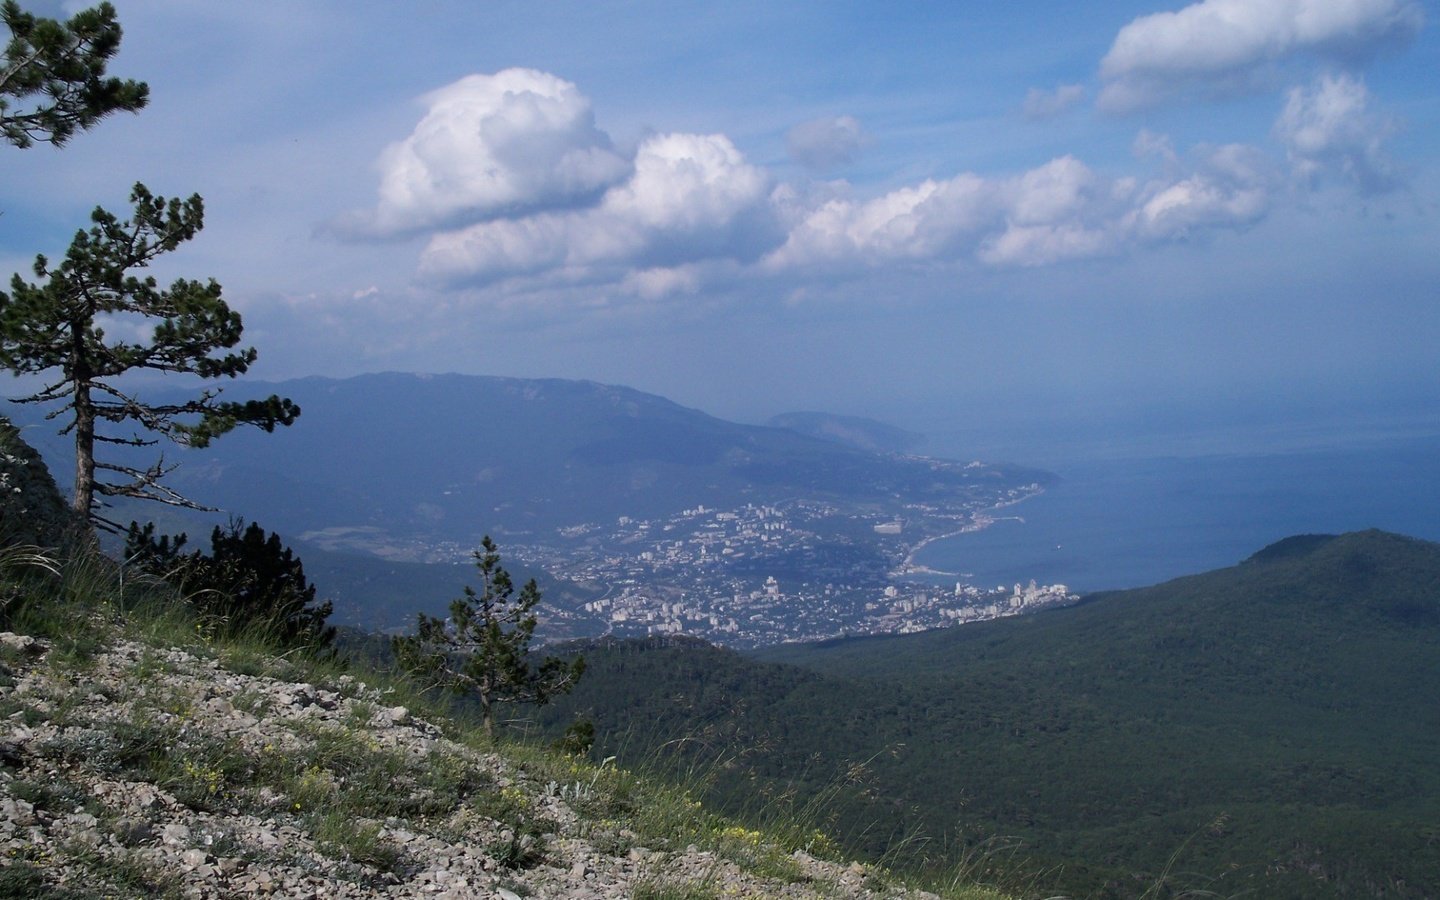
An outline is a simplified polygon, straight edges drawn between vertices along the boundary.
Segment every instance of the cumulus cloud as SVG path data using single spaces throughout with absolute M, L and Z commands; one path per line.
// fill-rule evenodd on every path
M 1083 163 L 1071 156 L 1065 156 L 1033 169 L 1006 183 L 1002 190 L 1010 220 L 1023 225 L 1047 224 L 1073 217 L 1092 205 L 1101 180 Z
M 628 176 L 631 163 L 615 150 L 609 137 L 596 127 L 589 102 L 573 84 L 554 75 L 530 69 L 512 68 L 490 75 L 469 75 L 424 97 L 427 112 L 408 137 L 386 149 L 380 160 L 381 179 L 376 210 L 341 225 L 354 232 L 388 236 L 457 225 L 548 208 L 583 206 L 595 202 L 605 190 Z
M 915 186 L 902 188 L 862 203 L 844 197 L 830 200 L 808 214 L 791 230 L 785 243 L 766 258 L 766 264 L 771 270 L 840 263 L 873 264 L 890 260 L 927 258 L 948 250 L 956 250 L 968 238 L 974 238 L 995 215 L 994 186 L 972 173 L 941 181 L 927 180 Z
M 996 175 L 969 172 L 914 182 L 866 197 L 844 181 L 806 179 L 779 185 L 722 134 L 660 133 L 645 137 L 626 159 L 595 126 L 588 103 L 569 82 L 532 70 L 508 70 L 492 76 L 471 76 L 429 96 L 430 110 L 412 135 L 386 151 L 376 227 L 428 236 L 418 265 L 421 282 L 446 290 L 483 288 L 496 298 L 659 298 L 693 295 L 748 279 L 844 278 L 865 270 L 935 265 L 1029 267 L 1124 253 L 1146 244 L 1196 239 L 1218 230 L 1243 229 L 1266 217 L 1285 178 L 1280 166 L 1252 145 L 1232 144 L 1178 152 L 1167 136 L 1141 129 L 1133 153 L 1151 174 L 1110 175 L 1066 154 L 1025 171 Z M 1307 179 L 1334 170 L 1367 187 L 1381 183 L 1389 170 L 1380 146 L 1386 131 L 1358 78 L 1336 75 L 1291 93 L 1273 133 L 1289 152 L 1291 167 Z M 837 164 L 864 141 L 856 121 L 840 116 L 799 125 L 789 135 L 792 155 L 812 168 Z M 1084 95 L 1079 86 L 1062 86 L 1035 99 L 1034 112 L 1059 109 Z M 1208 0 L 1186 10 L 1233 11 L 1228 0 Z M 1310 8 L 1305 0 L 1275 3 L 1294 14 Z M 1336 29 L 1309 21 L 1315 34 L 1332 34 Z M 1355 7 L 1381 0 L 1352 0 Z
M 1077 84 L 1058 85 L 1052 90 L 1033 88 L 1028 90 L 1022 106 L 1022 112 L 1026 119 L 1039 121 L 1053 118 L 1069 110 L 1081 102 L 1085 95 L 1084 86 Z
M 1205 152 L 1187 166 L 1171 151 L 1168 168 L 1175 170 L 1151 181 L 1103 176 L 1069 155 L 1009 178 L 986 178 L 970 172 L 944 181 L 929 180 L 862 202 L 840 197 L 826 201 L 793 227 L 785 243 L 764 260 L 769 271 L 882 265 L 908 261 L 972 259 L 992 266 L 1040 266 L 1067 260 L 1117 253 L 1138 242 L 1188 239 L 1208 230 L 1244 227 L 1259 220 L 1268 211 L 1276 177 L 1257 148 L 1230 145 Z M 1169 149 L 1169 139 L 1148 134 L 1147 143 Z
M 1093 256 L 1115 250 L 1117 237 L 1109 222 L 1113 215 L 1113 186 L 1074 157 L 1064 156 L 1001 183 L 997 192 L 1002 201 L 1003 224 L 986 237 L 976 254 L 981 261 L 993 265 L 1038 266 L 1075 258 Z
M 747 162 L 730 140 L 722 135 L 666 134 L 649 137 L 638 148 L 630 178 L 610 188 L 593 208 L 549 212 L 489 221 L 433 236 L 421 257 L 421 275 L 439 284 L 474 284 L 550 269 L 581 269 L 599 264 L 661 268 L 706 258 L 754 254 L 748 243 L 767 235 L 769 176 Z
M 1341 175 L 1369 194 L 1394 188 L 1398 181 L 1395 166 L 1384 150 L 1384 142 L 1396 129 L 1393 120 L 1371 110 L 1371 97 L 1364 83 L 1356 77 L 1342 74 L 1321 76 L 1309 88 L 1297 87 L 1288 92 L 1286 103 L 1274 129 L 1278 139 L 1285 145 L 1294 170 L 1303 179 L 1312 180 L 1331 173 Z
M 663 134 L 646 139 L 637 152 L 634 177 L 607 194 L 601 209 L 621 218 L 632 219 L 649 229 L 695 233 L 728 223 L 762 199 L 768 188 L 768 175 L 749 163 L 725 135 Z
M 819 118 L 792 127 L 786 135 L 786 147 L 791 158 L 808 169 L 820 172 L 830 171 L 855 162 L 868 138 L 855 118 L 848 116 Z
M 1129 112 L 1190 91 L 1209 93 L 1234 91 L 1248 84 L 1260 67 L 1302 54 L 1352 62 L 1363 61 L 1383 49 L 1414 36 L 1423 22 L 1423 10 L 1416 0 L 1204 0 L 1179 10 L 1139 17 L 1122 28 L 1101 64 L 1102 89 L 1097 104 L 1107 111 Z
M 1182 177 L 1158 180 L 1142 187 L 1135 197 L 1132 208 L 1121 220 L 1122 232 L 1146 240 L 1168 240 L 1185 239 L 1207 230 L 1243 227 L 1259 221 L 1269 211 L 1276 177 L 1264 155 L 1257 148 L 1238 144 L 1231 144 L 1207 151 L 1194 171 Z

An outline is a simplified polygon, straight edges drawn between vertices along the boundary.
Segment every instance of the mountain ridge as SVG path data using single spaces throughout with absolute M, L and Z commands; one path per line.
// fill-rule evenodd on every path
M 913 452 L 925 442 L 925 436 L 865 417 L 839 415 L 816 411 L 796 411 L 773 416 L 766 422 L 767 426 L 784 428 L 813 437 L 872 452 L 904 453 Z
M 672 513 L 691 505 L 730 506 L 800 494 L 853 497 L 859 502 L 878 502 L 902 493 L 918 502 L 955 496 L 984 475 L 993 481 L 1046 480 L 1049 473 L 998 465 L 967 473 L 954 464 L 871 453 L 785 429 L 734 423 L 633 388 L 587 381 L 445 374 L 374 373 L 343 379 L 314 376 L 288 381 L 242 381 L 226 387 L 224 397 L 241 401 L 278 392 L 294 398 L 304 412 L 294 426 L 268 434 L 238 430 L 199 455 L 171 454 L 182 465 L 169 480 L 180 491 L 293 536 L 337 525 L 375 527 L 473 542 L 484 532 L 522 534 L 624 515 L 643 517 Z

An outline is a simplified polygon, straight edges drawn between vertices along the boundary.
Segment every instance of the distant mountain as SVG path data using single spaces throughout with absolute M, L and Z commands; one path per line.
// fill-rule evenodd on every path
M 226 399 L 242 400 L 277 393 L 294 399 L 304 412 L 295 426 L 267 434 L 241 428 L 200 453 L 169 449 L 166 460 L 183 464 L 168 481 L 184 494 L 293 537 L 318 531 L 326 546 L 343 550 L 346 536 L 382 531 L 399 554 L 409 539 L 474 546 L 482 534 L 529 535 L 586 522 L 667 515 L 701 504 L 722 508 L 794 497 L 842 497 L 857 504 L 874 501 L 940 502 L 963 498 L 1010 481 L 1044 481 L 1045 473 L 891 458 L 777 428 L 730 423 L 641 391 L 583 381 L 390 373 L 342 379 L 309 378 L 279 383 L 241 382 L 224 387 Z M 34 408 L 14 408 L 14 415 L 36 417 Z
M 811 437 L 835 442 L 855 449 L 884 453 L 911 453 L 925 441 L 924 436 L 867 418 L 835 415 L 821 412 L 789 412 L 772 417 L 767 423 L 770 427 L 787 429 Z
M 688 769 L 717 758 L 711 777 L 717 797 L 739 805 L 758 795 L 824 796 L 838 834 L 856 848 L 893 853 L 893 840 L 919 831 L 941 842 L 922 845 L 930 858 L 967 855 L 1015 886 L 1103 897 L 1174 896 L 1185 889 L 1256 897 L 1433 896 L 1440 890 L 1440 568 L 1440 545 L 1374 531 L 1336 536 L 1301 536 L 1274 544 L 1237 566 L 1144 589 L 1091 596 L 1076 607 L 915 635 L 853 639 L 770 649 L 754 657 L 667 642 L 592 645 L 585 651 L 591 670 L 578 692 L 547 712 L 557 725 L 580 713 L 593 716 L 606 740 L 599 752 L 674 757 Z M 1021 838 L 1024 852 L 986 858 L 984 838 Z
M 163 449 L 167 463 L 179 463 L 166 484 L 220 512 L 200 517 L 162 505 L 129 502 L 108 514 L 116 521 L 153 520 L 161 531 L 202 538 L 230 516 L 243 517 L 279 534 L 300 553 L 321 594 L 336 601 L 337 618 L 347 624 L 391 628 L 411 621 L 417 609 L 434 610 L 458 590 L 451 567 L 491 533 L 512 570 L 562 571 L 585 586 L 555 580 L 545 594 L 559 614 L 544 626 L 547 640 L 604 633 L 611 621 L 581 607 L 624 584 L 670 597 L 729 598 L 754 591 L 770 574 L 804 583 L 813 572 L 815 598 L 839 582 L 864 609 L 857 592 L 880 589 L 909 544 L 964 526 L 975 512 L 1031 494 L 1051 479 L 1045 472 L 871 452 L 779 428 L 735 424 L 629 388 L 566 380 L 378 374 L 345 379 L 310 378 L 280 383 L 239 382 L 223 386 L 225 399 L 243 400 L 277 393 L 297 401 L 303 412 L 295 426 L 268 434 L 241 428 L 200 452 L 171 447 L 144 448 L 118 461 L 148 467 Z M 11 407 L 55 472 L 72 470 L 72 450 L 34 407 Z M 808 516 L 794 531 L 741 534 L 740 514 L 718 522 L 718 512 L 779 506 L 796 515 L 800 503 Z M 658 576 L 646 552 L 673 566 Z M 179 398 L 156 390 L 144 399 L 163 402 Z M 685 511 L 706 510 L 708 525 Z M 789 527 L 773 518 L 767 528 Z

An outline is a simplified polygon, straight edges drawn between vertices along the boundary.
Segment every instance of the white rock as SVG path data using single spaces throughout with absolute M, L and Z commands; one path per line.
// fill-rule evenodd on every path
M 35 823 L 34 808 L 32 804 L 23 800 L 7 798 L 0 802 L 0 817 L 16 826 L 27 826 Z
M 41 653 L 46 647 L 45 643 L 27 635 L 22 635 L 9 632 L 0 632 L 0 645 L 9 650 L 27 653 Z

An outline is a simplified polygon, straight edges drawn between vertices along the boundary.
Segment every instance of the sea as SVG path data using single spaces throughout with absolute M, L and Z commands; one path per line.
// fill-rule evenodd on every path
M 992 512 L 997 521 L 987 529 L 934 541 L 917 553 L 917 563 L 949 574 L 932 578 L 943 585 L 960 580 L 985 588 L 1018 583 L 1064 584 L 1078 592 L 1141 586 L 1236 564 L 1274 541 L 1294 534 L 1333 533 L 1376 528 L 1440 542 L 1440 421 L 1409 421 L 1291 435 L 1283 440 L 1272 434 L 1246 436 L 1194 435 L 1186 439 L 1132 444 L 1126 452 L 1079 443 L 1073 455 L 1049 446 L 1045 467 L 1059 478 L 1040 495 Z

